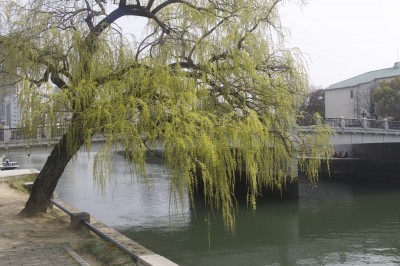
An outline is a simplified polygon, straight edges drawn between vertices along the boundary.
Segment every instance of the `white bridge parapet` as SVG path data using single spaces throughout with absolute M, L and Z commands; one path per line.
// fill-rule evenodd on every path
M 27 138 L 24 132 L 23 128 L 10 128 L 6 126 L 0 129 L 0 148 L 8 149 L 11 148 L 18 148 L 22 147 L 28 150 L 29 148 L 34 146 L 37 147 L 41 146 L 44 147 L 50 147 L 57 143 L 62 137 L 66 133 L 67 127 L 66 125 L 61 125 L 54 128 L 39 127 L 36 132 L 31 132 L 30 136 Z M 96 135 L 92 137 L 92 141 L 101 141 L 104 139 L 102 135 Z
M 334 132 L 332 139 L 332 145 L 351 144 L 360 144 L 383 143 L 400 143 L 400 121 L 379 120 L 365 119 L 367 118 L 359 119 L 347 119 L 342 117 L 340 118 L 326 118 L 324 123 L 331 126 Z M 302 128 L 306 131 L 313 132 L 313 126 L 303 126 Z
M 357 119 L 349 119 L 341 117 L 342 118 L 326 118 L 322 123 L 324 123 L 331 126 L 335 134 L 332 137 L 332 145 L 343 144 L 356 144 L 379 143 L 400 143 L 400 121 L 381 120 L 365 119 L 367 118 Z M 53 145 L 61 138 L 66 131 L 66 125 L 48 129 L 46 128 L 38 128 L 37 133 L 31 135 L 29 139 L 24 138 L 23 130 L 20 128 L 7 128 L 9 127 L 0 128 L 0 148 L 2 147 L 6 148 L 10 147 L 42 145 Z M 309 125 L 302 125 L 302 129 L 312 134 L 313 132 L 313 126 Z M 92 137 L 94 141 L 99 141 L 103 140 L 103 136 L 100 135 Z M 318 121 L 315 123 L 320 123 L 322 121 Z

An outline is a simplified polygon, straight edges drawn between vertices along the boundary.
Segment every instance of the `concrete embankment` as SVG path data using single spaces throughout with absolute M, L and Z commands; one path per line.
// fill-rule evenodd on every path
M 325 166 L 322 172 L 326 177 L 330 175 L 333 179 L 356 182 L 371 181 L 384 181 L 387 183 L 396 184 L 400 184 L 400 179 L 399 175 L 400 167 L 400 160 L 382 160 L 374 159 L 352 158 L 334 158 L 330 160 L 330 166 L 329 173 Z
M 137 263 L 138 266 L 176 266 L 179 265 L 175 263 L 160 255 L 155 253 L 129 238 L 123 235 L 114 229 L 109 227 L 105 224 L 98 220 L 93 217 L 90 217 L 90 224 L 109 238 L 112 239 L 125 249 L 134 254 L 138 258 Z M 72 213 L 82 213 L 82 211 L 64 202 L 57 198 L 57 202 L 61 204 L 63 208 L 67 210 Z

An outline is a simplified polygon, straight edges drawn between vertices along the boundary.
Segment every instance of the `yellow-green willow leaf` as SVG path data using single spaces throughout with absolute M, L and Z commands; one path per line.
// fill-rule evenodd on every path
M 62 124 L 65 128 L 69 155 L 73 157 L 84 140 L 89 149 L 95 135 L 105 138 L 102 148 L 95 157 L 95 178 L 101 189 L 107 185 L 107 178 L 114 168 L 112 155 L 118 148 L 131 162 L 131 168 L 145 173 L 147 169 L 147 150 L 162 149 L 164 154 L 162 160 L 169 172 L 171 197 L 177 202 L 185 202 L 184 197 L 188 196 L 194 208 L 195 192 L 204 194 L 205 205 L 212 211 L 219 210 L 228 231 L 234 232 L 237 203 L 234 192 L 240 181 L 247 185 L 248 206 L 255 211 L 258 198 L 266 188 L 284 191 L 287 182 L 296 180 L 294 163 L 298 162 L 311 181 L 316 181 L 321 163 L 331 156 L 332 150 L 329 141 L 331 132 L 325 125 L 316 125 L 310 134 L 296 125 L 299 96 L 307 92 L 307 75 L 297 50 L 289 50 L 283 47 L 285 32 L 281 26 L 278 13 L 281 0 L 184 1 L 154 1 L 154 8 L 162 3 L 167 4 L 148 17 L 148 31 L 133 40 L 120 32 L 115 24 L 99 26 L 95 24 L 106 18 L 113 20 L 99 6 L 97 1 L 66 1 L 62 6 L 56 1 L 31 1 L 31 5 L 21 6 L 15 1 L 4 1 L 0 5 L 4 20 L 0 22 L 4 31 L 0 39 L 3 51 L 2 62 L 12 81 L 18 84 L 23 126 L 27 137 L 37 133 L 38 129 L 54 130 Z M 110 8 L 120 8 L 123 14 L 132 14 L 136 12 L 125 12 L 123 5 L 110 4 Z M 140 1 L 143 8 L 150 1 Z M 91 20 L 89 13 L 96 17 Z

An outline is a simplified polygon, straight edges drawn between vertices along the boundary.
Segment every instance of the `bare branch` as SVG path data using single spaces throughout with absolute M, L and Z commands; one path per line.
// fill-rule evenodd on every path
M 210 11 L 210 10 L 200 7 L 194 5 L 187 1 L 181 0 L 167 0 L 156 7 L 151 11 L 154 15 L 156 14 L 163 9 L 168 6 L 172 4 L 179 3 L 190 7 L 196 10 L 203 11 Z
M 188 57 L 191 58 L 194 52 L 197 47 L 204 39 L 210 35 L 220 26 L 227 20 L 231 17 L 227 17 L 225 18 L 217 23 L 217 24 L 208 31 L 202 35 L 199 39 L 193 46 L 190 52 L 189 53 Z
M 152 7 L 154 3 L 154 0 L 150 0 L 148 3 L 147 8 L 148 9 L 150 10 Z

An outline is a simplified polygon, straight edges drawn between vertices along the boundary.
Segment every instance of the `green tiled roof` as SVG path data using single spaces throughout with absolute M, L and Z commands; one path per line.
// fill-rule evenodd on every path
M 367 72 L 365 73 L 343 81 L 330 85 L 326 90 L 345 88 L 357 86 L 357 85 L 371 82 L 375 80 L 380 79 L 398 76 L 400 76 L 400 62 L 396 62 L 393 67 Z

